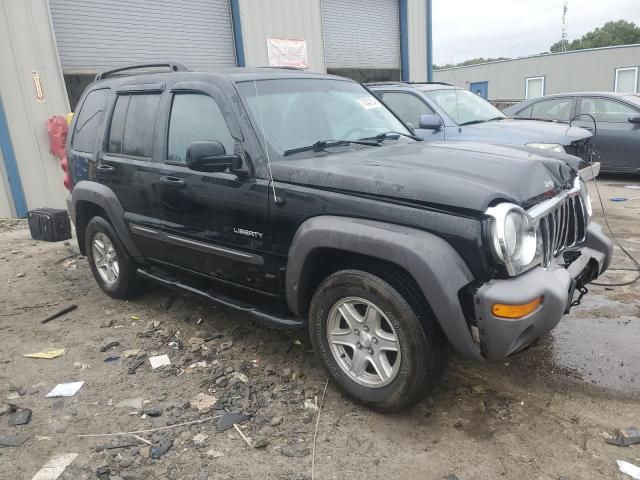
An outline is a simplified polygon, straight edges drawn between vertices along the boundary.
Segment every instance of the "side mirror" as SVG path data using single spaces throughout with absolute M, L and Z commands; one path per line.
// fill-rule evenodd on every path
M 634 124 L 640 124 L 640 116 L 633 116 L 628 118 L 628 122 Z
M 419 119 L 419 129 L 433 130 L 437 131 L 441 129 L 443 125 L 441 118 L 437 115 L 421 115 Z
M 199 141 L 193 142 L 187 147 L 186 161 L 187 167 L 192 170 L 206 172 L 218 172 L 223 171 L 228 168 L 238 167 L 242 162 L 238 155 L 227 155 L 225 148 L 220 141 L 212 140 L 214 141 Z

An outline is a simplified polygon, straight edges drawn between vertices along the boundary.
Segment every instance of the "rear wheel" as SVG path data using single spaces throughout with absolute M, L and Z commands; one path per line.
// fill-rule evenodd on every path
M 312 300 L 309 318 L 311 338 L 317 356 L 332 379 L 347 395 L 373 409 L 384 412 L 397 412 L 405 410 L 420 400 L 437 383 L 446 364 L 448 347 L 433 319 L 414 302 L 408 294 L 403 295 L 392 285 L 376 275 L 360 270 L 343 270 L 330 275 L 319 286 Z
M 125 251 L 115 231 L 111 225 L 105 218 L 97 216 L 90 220 L 85 231 L 85 244 L 87 248 L 87 256 L 94 278 L 105 293 L 114 298 L 124 299 L 129 298 L 139 291 L 141 281 L 136 275 L 137 265 L 130 258 Z

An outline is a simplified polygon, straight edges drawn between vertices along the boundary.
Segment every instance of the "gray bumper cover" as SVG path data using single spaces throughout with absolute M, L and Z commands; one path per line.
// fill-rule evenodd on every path
M 613 244 L 602 232 L 600 225 L 592 222 L 588 229 L 586 246 L 580 250 L 581 255 L 567 269 L 557 264 L 546 269 L 538 267 L 516 277 L 503 280 L 493 280 L 482 286 L 475 295 L 475 308 L 483 354 L 487 359 L 497 360 L 517 351 L 548 332 L 557 325 L 571 301 L 576 278 L 589 269 L 594 269 L 596 276 L 603 273 L 609 266 L 613 253 Z M 544 297 L 542 303 L 536 311 L 520 319 L 507 319 L 494 316 L 492 312 L 493 303 L 514 304 L 525 304 L 540 296 Z

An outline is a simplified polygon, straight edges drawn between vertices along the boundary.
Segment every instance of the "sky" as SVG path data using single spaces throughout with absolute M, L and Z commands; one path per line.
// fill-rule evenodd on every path
M 435 64 L 457 63 L 476 57 L 514 57 L 532 55 L 547 51 L 551 45 L 561 39 L 562 16 L 563 0 L 433 0 L 433 47 Z M 567 29 L 568 39 L 573 40 L 611 20 L 623 19 L 640 25 L 640 0 L 568 0 Z

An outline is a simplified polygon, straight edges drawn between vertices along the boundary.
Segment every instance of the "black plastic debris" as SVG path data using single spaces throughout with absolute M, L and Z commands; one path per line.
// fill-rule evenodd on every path
M 151 450 L 150 455 L 152 459 L 158 459 L 168 451 L 172 447 L 173 443 L 173 439 L 169 437 L 162 437 L 157 443 Z
M 631 426 L 626 429 L 621 429 L 617 431 L 617 436 L 612 439 L 607 439 L 606 442 L 613 445 L 621 446 L 625 447 L 639 443 L 640 443 L 640 431 L 637 427 Z
M 129 375 L 130 374 L 134 374 L 138 368 L 144 364 L 145 363 L 145 359 L 139 359 L 141 360 L 137 360 L 128 370 Z
M 144 409 L 142 412 L 143 415 L 145 415 L 149 417 L 157 417 L 161 416 L 162 413 L 161 410 L 157 409 Z
M 111 363 L 116 361 L 120 359 L 120 357 L 118 356 L 109 356 L 103 361 L 106 363 Z
M 28 409 L 19 409 L 8 416 L 8 424 L 11 426 L 24 425 L 29 423 L 32 415 L 32 410 Z
M 125 441 L 121 442 L 106 444 L 100 444 L 95 447 L 95 452 L 100 452 L 106 450 L 111 450 L 124 448 L 128 448 L 137 446 L 140 443 L 136 441 Z
M 103 467 L 99 467 L 96 471 L 96 475 L 98 479 L 103 480 L 110 480 L 111 478 L 110 473 L 111 475 L 111 469 L 107 466 L 101 466 Z
M 116 347 L 120 345 L 120 342 L 114 341 L 107 344 L 100 348 L 100 351 L 104 353 L 112 348 Z
M 223 432 L 233 427 L 234 424 L 239 424 L 243 423 L 251 417 L 238 413 L 230 412 L 226 412 L 219 420 L 217 425 L 217 429 L 219 432 Z
M 49 316 L 40 322 L 43 324 L 48 323 L 48 322 L 60 317 L 61 316 L 74 310 L 77 309 L 77 305 L 73 304 Z
M 27 441 L 29 437 L 21 435 L 4 435 L 0 437 L 0 446 L 9 447 L 19 447 Z

